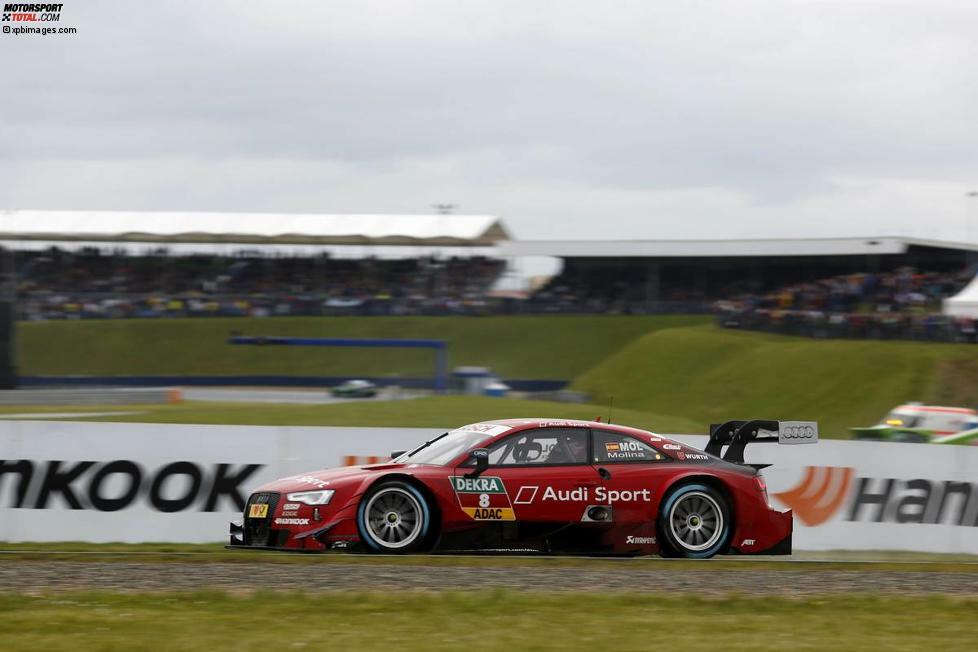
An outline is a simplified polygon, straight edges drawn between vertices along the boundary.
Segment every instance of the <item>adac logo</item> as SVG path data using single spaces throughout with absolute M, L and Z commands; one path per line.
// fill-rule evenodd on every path
M 790 490 L 780 493 L 774 494 L 780 501 L 792 509 L 805 526 L 816 526 L 830 519 L 839 509 L 847 497 L 854 473 L 854 469 L 850 467 L 824 467 L 808 466 L 800 483 Z

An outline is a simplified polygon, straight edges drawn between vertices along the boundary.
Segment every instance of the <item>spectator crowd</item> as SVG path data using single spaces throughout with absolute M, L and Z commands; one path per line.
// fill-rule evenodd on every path
M 27 320 L 235 316 L 377 315 L 475 315 L 505 313 L 558 314 L 714 313 L 721 326 L 817 337 L 912 339 L 975 342 L 977 325 L 970 319 L 950 318 L 939 313 L 942 300 L 959 292 L 974 276 L 974 266 L 951 273 L 923 272 L 907 267 L 890 272 L 841 275 L 756 293 L 728 290 L 732 295 L 714 301 L 685 278 L 664 279 L 655 287 L 656 299 L 650 302 L 648 282 L 641 268 L 570 265 L 533 293 L 493 291 L 505 270 L 505 261 L 484 257 L 352 258 L 237 255 L 232 257 L 211 255 L 172 256 L 161 250 L 157 255 L 132 256 L 120 251 L 50 249 L 43 252 L 19 252 L 16 257 L 18 316 Z
M 951 273 L 921 272 L 909 267 L 890 272 L 843 275 L 784 287 L 769 293 L 754 295 L 747 294 L 715 302 L 714 307 L 718 322 L 723 327 L 768 331 L 783 334 L 830 338 L 908 339 L 965 342 L 976 342 L 976 322 L 969 318 L 951 317 L 941 314 L 941 301 L 958 293 L 975 275 L 975 268 L 971 267 Z
M 18 254 L 17 276 L 18 312 L 23 320 L 65 319 L 359 314 L 363 315 L 476 314 L 486 310 L 489 290 L 503 271 L 503 261 L 480 257 L 389 259 L 372 258 L 354 259 L 281 257 L 149 256 L 134 257 L 93 251 L 69 252 L 53 249 L 40 254 Z

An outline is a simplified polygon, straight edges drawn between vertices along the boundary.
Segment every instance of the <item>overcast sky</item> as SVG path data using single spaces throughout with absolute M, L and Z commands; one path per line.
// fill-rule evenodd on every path
M 519 238 L 657 238 L 915 234 L 963 238 L 970 217 L 978 234 L 978 178 L 978 4 L 975 0 L 783 1 L 547 2 L 533 1 L 400 2 L 395 0 L 255 2 L 157 2 L 64 0 L 61 25 L 78 27 L 77 36 L 0 36 L 0 208 L 261 211 L 345 213 L 426 213 L 434 202 L 455 202 L 463 213 L 498 214 Z

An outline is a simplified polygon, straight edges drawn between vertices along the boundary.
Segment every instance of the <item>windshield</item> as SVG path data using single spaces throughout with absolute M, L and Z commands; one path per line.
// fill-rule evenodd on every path
M 394 460 L 399 463 L 412 463 L 442 465 L 446 464 L 464 452 L 476 447 L 481 443 L 490 439 L 491 435 L 484 432 L 473 432 L 460 429 L 445 433 L 431 440 Z

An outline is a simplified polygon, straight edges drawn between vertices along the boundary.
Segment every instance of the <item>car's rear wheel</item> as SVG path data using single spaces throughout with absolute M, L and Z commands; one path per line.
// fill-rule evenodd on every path
M 394 554 L 416 551 L 423 547 L 427 539 L 431 521 L 431 512 L 427 500 L 417 488 L 408 483 L 399 481 L 382 482 L 366 494 L 361 500 L 358 510 L 358 526 L 361 538 L 370 550 Z
M 725 497 L 716 489 L 706 484 L 690 483 L 681 486 L 671 492 L 663 502 L 659 517 L 660 531 L 668 548 L 664 551 L 667 555 L 691 558 L 710 558 L 726 548 L 732 529 L 730 511 Z

